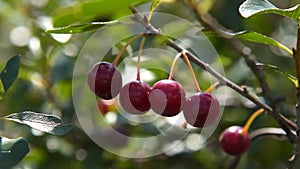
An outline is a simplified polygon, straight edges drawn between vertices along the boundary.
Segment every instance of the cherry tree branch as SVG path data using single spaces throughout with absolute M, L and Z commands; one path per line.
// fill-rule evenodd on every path
M 300 154 L 300 89 L 299 85 L 298 85 L 296 94 L 297 100 L 296 112 L 296 116 L 297 122 L 296 120 L 297 127 L 296 131 L 298 143 L 295 145 L 294 152 L 293 156 L 289 159 L 288 168 L 289 169 L 293 169 L 295 166 L 296 162 L 299 158 Z M 300 80 L 299 81 L 300 77 L 300 19 L 299 17 L 298 29 L 297 44 L 296 48 L 293 48 L 293 56 L 295 60 L 296 66 L 296 72 L 298 80 L 298 84 L 299 84 Z
M 296 142 L 296 136 L 291 130 L 289 126 L 284 119 L 278 113 L 274 113 L 274 111 L 271 107 L 260 100 L 251 93 L 249 92 L 247 88 L 239 86 L 222 75 L 215 70 L 207 63 L 201 60 L 196 56 L 195 55 L 173 41 L 165 36 L 162 35 L 161 32 L 145 19 L 147 17 L 142 17 L 141 15 L 135 8 L 131 7 L 130 9 L 134 15 L 132 19 L 142 24 L 145 28 L 145 30 L 146 34 L 155 35 L 161 35 L 166 38 L 166 44 L 173 48 L 175 50 L 180 53 L 180 52 L 185 51 L 189 59 L 204 70 L 206 71 L 219 80 L 220 83 L 225 85 L 229 87 L 234 90 L 241 95 L 247 98 L 255 104 L 260 107 L 265 109 L 265 111 L 269 113 L 279 124 L 283 130 L 287 133 L 287 135 L 291 142 Z
M 224 32 L 231 32 L 231 31 L 227 29 L 222 25 L 212 16 L 208 13 L 202 15 L 200 11 L 198 11 L 202 9 L 197 8 L 197 4 L 193 3 L 193 1 L 189 0 L 185 0 L 185 2 L 196 14 L 197 19 L 205 26 L 212 30 L 217 34 L 223 37 L 227 40 L 228 44 L 237 51 L 238 51 L 245 60 L 245 61 L 251 70 L 257 78 L 262 88 L 262 92 L 264 97 L 269 101 L 273 110 L 271 113 L 271 116 L 276 119 L 278 117 L 273 117 L 276 116 L 281 116 L 279 118 L 281 118 L 292 130 L 296 130 L 296 124 L 288 119 L 284 116 L 278 111 L 277 102 L 273 96 L 268 84 L 266 81 L 266 76 L 262 68 L 258 66 L 257 65 L 258 61 L 256 60 L 256 56 L 250 51 L 252 50 L 246 50 L 249 52 L 245 52 L 245 49 L 250 49 L 245 45 L 238 39 L 231 36 L 227 36 L 229 35 Z

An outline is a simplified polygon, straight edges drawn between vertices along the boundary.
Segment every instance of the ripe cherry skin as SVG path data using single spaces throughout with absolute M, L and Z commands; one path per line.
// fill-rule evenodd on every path
M 186 102 L 183 111 L 186 122 L 195 127 L 199 127 L 200 128 L 208 126 L 214 123 L 219 118 L 220 114 L 220 106 L 218 101 L 216 97 L 209 93 L 205 92 L 198 92 L 189 97 Z
M 134 114 L 143 114 L 147 112 L 150 108 L 149 95 L 150 90 L 151 90 L 150 86 L 146 83 L 139 81 L 132 81 L 127 84 L 121 89 L 119 97 L 120 103 L 124 110 L 129 113 Z
M 185 96 L 186 96 L 185 92 L 183 88 L 178 82 L 171 80 L 160 80 L 154 84 L 151 90 L 149 95 L 149 99 L 151 106 L 152 110 L 160 115 L 169 117 L 177 115 L 183 108 L 183 106 L 185 103 Z
M 248 149 L 250 142 L 250 138 L 248 134 L 249 133 L 242 135 L 243 128 L 239 126 L 231 126 L 223 131 L 221 135 L 219 140 L 222 148 L 225 152 L 231 155 L 239 155 L 243 153 Z
M 110 63 L 106 62 L 97 62 L 91 69 L 88 74 L 88 84 L 90 89 L 99 97 L 106 100 L 112 99 L 118 95 L 120 90 L 122 86 L 122 78 L 120 73 L 116 66 Z

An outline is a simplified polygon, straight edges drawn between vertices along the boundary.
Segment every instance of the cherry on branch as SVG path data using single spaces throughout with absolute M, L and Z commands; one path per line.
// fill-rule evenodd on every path
M 220 137 L 220 143 L 223 150 L 227 153 L 231 155 L 240 155 L 245 152 L 248 148 L 250 143 L 250 138 L 248 134 L 248 132 L 244 133 L 243 132 L 243 127 L 239 126 L 231 126 L 223 131 Z
M 233 155 L 239 155 L 243 153 L 248 149 L 250 142 L 250 138 L 248 132 L 250 126 L 253 122 L 256 117 L 264 112 L 264 109 L 260 108 L 262 109 L 259 109 L 253 113 L 246 123 L 244 127 L 238 126 L 232 126 L 224 130 L 220 136 L 220 139 L 219 139 L 222 149 L 227 153 Z
M 220 113 L 220 106 L 218 101 L 216 97 L 209 93 L 205 92 L 198 92 L 189 97 L 186 102 L 183 110 L 184 116 L 188 124 L 192 125 L 192 126 L 201 128 L 204 127 L 211 125 L 219 119 Z
M 99 97 L 106 100 L 112 99 L 118 95 L 122 86 L 122 77 L 117 67 L 110 63 L 106 62 L 97 62 L 91 69 L 88 74 L 88 84 L 90 89 Z
M 133 81 L 127 84 L 121 89 L 119 97 L 120 103 L 124 110 L 129 113 L 134 114 L 141 114 L 145 113 L 150 109 L 149 94 L 149 93 L 151 89 L 149 85 L 147 83 L 139 81 Z
M 153 111 L 163 116 L 167 116 L 168 117 L 177 115 L 183 108 L 183 106 L 185 103 L 185 97 L 186 95 L 184 90 L 182 86 L 177 82 L 173 80 L 169 80 L 165 79 L 166 80 L 161 80 L 155 83 L 152 88 L 149 95 L 149 100 Z

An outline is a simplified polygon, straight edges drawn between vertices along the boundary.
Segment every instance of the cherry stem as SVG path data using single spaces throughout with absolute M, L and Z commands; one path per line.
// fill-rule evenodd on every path
M 154 10 L 150 10 L 150 12 L 148 18 L 148 22 L 150 22 L 151 21 Z
M 169 76 L 169 78 L 167 79 L 172 80 L 173 78 L 173 77 L 175 66 L 176 63 L 181 56 L 183 54 L 179 53 L 175 56 L 175 57 L 172 63 L 172 64 Z
M 212 85 L 207 89 L 206 90 L 205 92 L 209 93 L 213 92 L 211 91 L 214 90 L 219 84 L 219 82 L 217 82 Z
M 183 56 L 184 59 L 193 77 L 194 84 L 198 92 L 201 92 L 201 89 L 200 88 L 194 72 L 190 62 L 185 52 L 186 51 L 182 51 L 182 52 L 177 54 L 174 59 L 172 64 L 170 74 L 168 79 L 171 80 L 173 79 L 173 77 L 175 65 L 179 58 Z
M 246 123 L 244 127 L 243 128 L 241 135 L 246 135 L 250 127 L 250 126 L 256 117 L 264 112 L 264 109 L 262 108 L 260 109 L 259 109 L 253 113 Z
M 137 64 L 137 76 L 136 80 L 139 81 L 140 81 L 140 66 L 141 68 L 140 64 L 140 60 L 142 53 L 146 38 L 146 36 L 143 36 L 142 40 L 141 41 L 138 55 Z
M 145 35 L 141 34 L 138 34 L 136 35 L 130 39 L 128 41 L 123 47 L 120 52 L 116 57 L 112 63 L 115 67 L 116 66 L 121 57 L 124 53 L 128 46 L 135 40 Z
M 182 51 L 181 53 L 185 60 L 185 62 L 186 62 L 189 69 L 193 77 L 194 84 L 198 92 L 201 92 L 201 90 L 198 82 L 194 72 L 191 64 L 189 60 L 188 56 L 187 56 L 185 51 Z

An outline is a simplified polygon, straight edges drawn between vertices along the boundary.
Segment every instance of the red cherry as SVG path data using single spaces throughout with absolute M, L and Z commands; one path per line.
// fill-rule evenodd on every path
M 183 88 L 178 82 L 171 80 L 160 80 L 154 84 L 151 90 L 149 95 L 149 99 L 151 106 L 152 110 L 160 115 L 169 117 L 177 115 L 182 109 L 185 102 L 185 92 Z
M 110 111 L 115 111 L 116 109 L 113 98 L 112 100 L 106 100 L 100 99 L 97 101 L 98 107 L 98 108 L 100 111 L 102 115 L 104 115 L 108 113 Z
M 200 127 L 200 128 L 208 126 L 212 124 L 219 118 L 220 112 L 220 106 L 218 101 L 216 97 L 209 93 L 205 92 L 199 92 L 187 98 L 187 100 L 183 110 L 184 116 L 187 122 L 191 125 L 195 127 Z
M 121 105 L 126 112 L 133 114 L 141 114 L 145 113 L 150 109 L 149 94 L 150 90 L 151 90 L 150 86 L 146 83 L 138 81 L 133 81 L 127 84 L 121 89 L 119 98 L 120 102 Z
M 243 130 L 243 128 L 239 126 L 231 126 L 223 131 L 220 137 L 220 143 L 223 150 L 227 153 L 233 155 L 239 155 L 243 153 L 248 149 L 250 142 L 250 138 L 248 134 L 249 133 L 242 134 Z
M 93 66 L 89 72 L 88 77 L 88 84 L 91 90 L 98 96 L 103 99 L 108 100 L 113 98 L 117 96 L 122 86 L 122 78 L 120 73 L 116 66 L 110 63 L 106 62 L 98 62 Z

